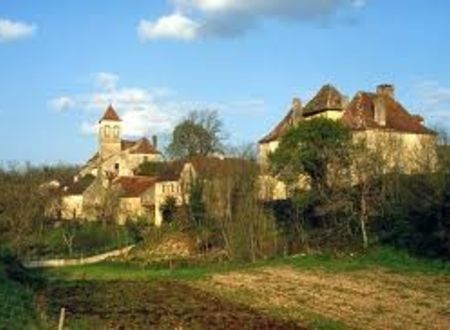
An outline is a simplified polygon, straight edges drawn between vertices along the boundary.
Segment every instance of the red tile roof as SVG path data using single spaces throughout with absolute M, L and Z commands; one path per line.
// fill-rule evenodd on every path
M 329 110 L 333 110 L 342 111 L 345 106 L 345 99 L 343 95 L 333 86 L 330 84 L 328 84 L 323 86 L 310 102 L 306 104 L 303 110 L 303 115 L 308 116 L 312 115 Z
M 120 177 L 116 179 L 115 184 L 119 185 L 121 192 L 121 197 L 138 197 L 142 195 L 146 191 L 154 185 L 157 179 L 153 177 L 135 176 L 131 177 Z
M 122 121 L 113 107 L 112 105 L 109 105 L 106 111 L 103 116 L 100 120 L 99 122 L 102 122 L 103 120 L 114 121 Z
M 291 109 L 288 113 L 278 125 L 268 134 L 259 141 L 259 143 L 267 143 L 278 140 L 289 128 L 292 125 L 293 121 L 293 110 Z
M 377 129 L 388 129 L 399 132 L 423 134 L 432 134 L 435 133 L 423 125 L 423 118 L 416 115 L 412 115 L 398 102 L 393 98 L 388 95 L 378 95 L 374 93 L 363 92 L 359 92 L 347 106 L 346 100 L 338 90 L 330 85 L 325 85 L 317 94 L 303 109 L 303 116 L 307 117 L 324 111 L 331 110 L 344 111 L 342 119 L 343 123 L 353 130 Z M 280 139 L 283 134 L 294 124 L 294 113 L 292 108 L 279 124 L 267 135 L 258 142 L 261 144 L 268 143 Z M 386 112 L 386 126 L 381 126 L 375 122 L 375 100 L 378 99 L 385 106 Z
M 353 130 L 380 129 L 384 129 L 406 133 L 427 134 L 433 134 L 433 132 L 422 124 L 422 117 L 410 114 L 401 104 L 391 97 L 384 95 L 378 95 L 373 93 L 359 92 L 353 99 L 345 111 L 342 118 L 342 122 L 347 126 Z M 375 121 L 375 102 L 380 102 L 385 109 L 386 113 L 386 120 L 385 125 L 381 125 Z
M 326 111 L 333 110 L 338 111 L 342 111 L 345 105 L 345 98 L 333 85 L 328 84 L 323 86 L 313 98 L 306 105 L 301 111 L 303 117 L 307 117 Z M 268 143 L 277 140 L 295 123 L 294 116 L 294 110 L 293 107 L 283 119 L 271 132 L 259 141 L 259 143 Z
M 192 164 L 196 172 L 200 173 L 204 178 L 225 177 L 223 176 L 232 175 L 238 173 L 248 173 L 248 170 L 255 169 L 257 165 L 250 161 L 238 158 L 223 158 L 199 156 L 189 158 L 186 162 Z
M 132 147 L 136 144 L 137 141 L 123 140 L 121 140 L 121 150 L 124 151 Z
M 131 148 L 130 153 L 133 154 L 159 154 L 159 151 L 157 151 L 147 138 L 143 138 L 135 142 L 135 145 Z
M 121 140 L 121 147 L 122 151 L 129 150 L 130 150 L 130 154 L 160 154 L 160 152 L 154 148 L 154 147 L 147 138 L 142 138 L 142 139 L 135 141 L 125 140 Z

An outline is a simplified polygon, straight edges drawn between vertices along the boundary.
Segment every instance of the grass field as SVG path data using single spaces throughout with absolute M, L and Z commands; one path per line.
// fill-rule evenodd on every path
M 47 292 L 48 302 L 53 316 L 62 305 L 69 306 L 69 320 L 78 322 L 83 319 L 96 327 L 107 324 L 111 328 L 120 328 L 122 318 L 132 329 L 148 323 L 161 328 L 205 328 L 208 323 L 217 328 L 276 328 L 359 329 L 450 329 L 450 264 L 434 261 L 418 260 L 391 250 L 377 250 L 363 255 L 337 257 L 327 256 L 298 256 L 249 264 L 226 264 L 201 267 L 184 267 L 169 269 L 162 267 L 140 267 L 136 265 L 121 263 L 110 263 L 50 270 L 45 273 L 51 283 Z
M 33 329 L 37 324 L 37 318 L 34 305 L 34 298 L 32 290 L 26 288 L 20 284 L 10 279 L 6 273 L 5 265 L 0 262 L 0 329 Z

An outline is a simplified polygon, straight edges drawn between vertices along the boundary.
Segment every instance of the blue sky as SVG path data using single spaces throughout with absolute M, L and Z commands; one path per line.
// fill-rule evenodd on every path
M 293 97 L 298 95 L 305 103 L 324 83 L 332 83 L 350 97 L 360 90 L 373 90 L 379 83 L 394 83 L 398 99 L 413 112 L 422 114 L 430 125 L 450 126 L 450 40 L 450 2 L 443 0 L 251 0 L 113 0 L 106 1 L 55 0 L 0 0 L 0 161 L 18 160 L 39 163 L 57 162 L 82 163 L 96 150 L 95 124 L 109 102 L 113 102 L 125 120 L 126 132 L 131 137 L 156 134 L 167 135 L 173 125 L 192 109 L 217 109 L 224 120 L 232 143 L 255 142 L 270 129 L 286 112 Z

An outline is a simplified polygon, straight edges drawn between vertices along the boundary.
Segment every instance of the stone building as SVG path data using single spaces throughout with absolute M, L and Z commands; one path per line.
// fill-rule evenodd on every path
M 99 211 L 105 203 L 106 196 L 112 195 L 117 201 L 117 212 L 116 217 L 118 222 L 123 224 L 128 218 L 133 219 L 145 217 L 157 224 L 162 222 L 159 208 L 169 194 L 163 187 L 173 184 L 172 180 L 166 183 L 163 178 L 157 178 L 136 176 L 136 172 L 140 165 L 146 162 L 163 162 L 163 156 L 157 149 L 157 139 L 154 135 L 152 143 L 145 137 L 134 141 L 122 139 L 122 121 L 113 107 L 109 106 L 99 122 L 98 140 L 99 144 L 98 150 L 95 154 L 81 169 L 69 184 L 62 185 L 63 194 L 60 214 L 63 219 L 78 219 L 97 220 Z
M 352 131 L 354 140 L 363 139 L 371 147 L 381 147 L 389 165 L 398 168 L 407 173 L 423 170 L 433 162 L 434 157 L 431 145 L 435 143 L 435 133 L 424 125 L 424 119 L 420 116 L 410 114 L 395 96 L 395 89 L 393 85 L 384 84 L 377 87 L 375 92 L 360 91 L 350 101 L 332 85 L 325 85 L 319 91 L 304 107 L 298 98 L 294 98 L 291 109 L 278 125 L 259 141 L 259 160 L 263 167 L 267 165 L 268 155 L 276 150 L 284 133 L 299 122 L 319 117 L 340 121 Z M 286 199 L 286 188 L 283 183 L 269 175 L 263 175 L 262 179 L 272 192 L 267 194 L 277 199 Z
M 161 153 L 157 149 L 157 139 L 154 135 L 152 143 L 145 137 L 134 141 L 122 139 L 122 129 L 121 120 L 114 108 L 110 105 L 99 122 L 99 127 L 98 138 L 99 146 L 98 150 L 82 169 L 79 174 L 82 176 L 89 174 L 97 176 L 99 170 L 117 174 L 117 176 L 128 176 L 133 175 L 135 170 L 144 162 L 159 162 L 163 160 Z

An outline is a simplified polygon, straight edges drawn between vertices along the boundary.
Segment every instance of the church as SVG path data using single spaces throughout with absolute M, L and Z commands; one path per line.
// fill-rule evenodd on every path
M 99 122 L 98 137 L 98 150 L 94 155 L 80 170 L 70 183 L 60 185 L 63 192 L 59 214 L 62 219 L 74 219 L 95 220 L 105 217 L 105 213 L 110 213 L 116 223 L 123 224 L 128 220 L 145 219 L 158 225 L 162 223 L 161 206 L 169 196 L 175 198 L 178 204 L 181 203 L 178 179 L 176 175 L 167 175 L 155 177 L 137 175 L 140 164 L 148 162 L 164 162 L 162 153 L 157 150 L 157 139 L 154 135 L 151 143 L 146 137 L 134 141 L 122 139 L 122 121 L 114 108 L 110 105 Z
M 114 174 L 118 176 L 132 176 L 141 163 L 148 162 L 158 162 L 163 161 L 162 155 L 157 149 L 157 138 L 155 134 L 151 142 L 145 137 L 135 141 L 127 140 L 122 139 L 122 121 L 114 108 L 110 105 L 99 122 L 98 138 L 99 144 L 98 152 L 93 156 L 81 170 L 79 174 L 82 177 L 88 174 L 97 176 L 99 170 Z

